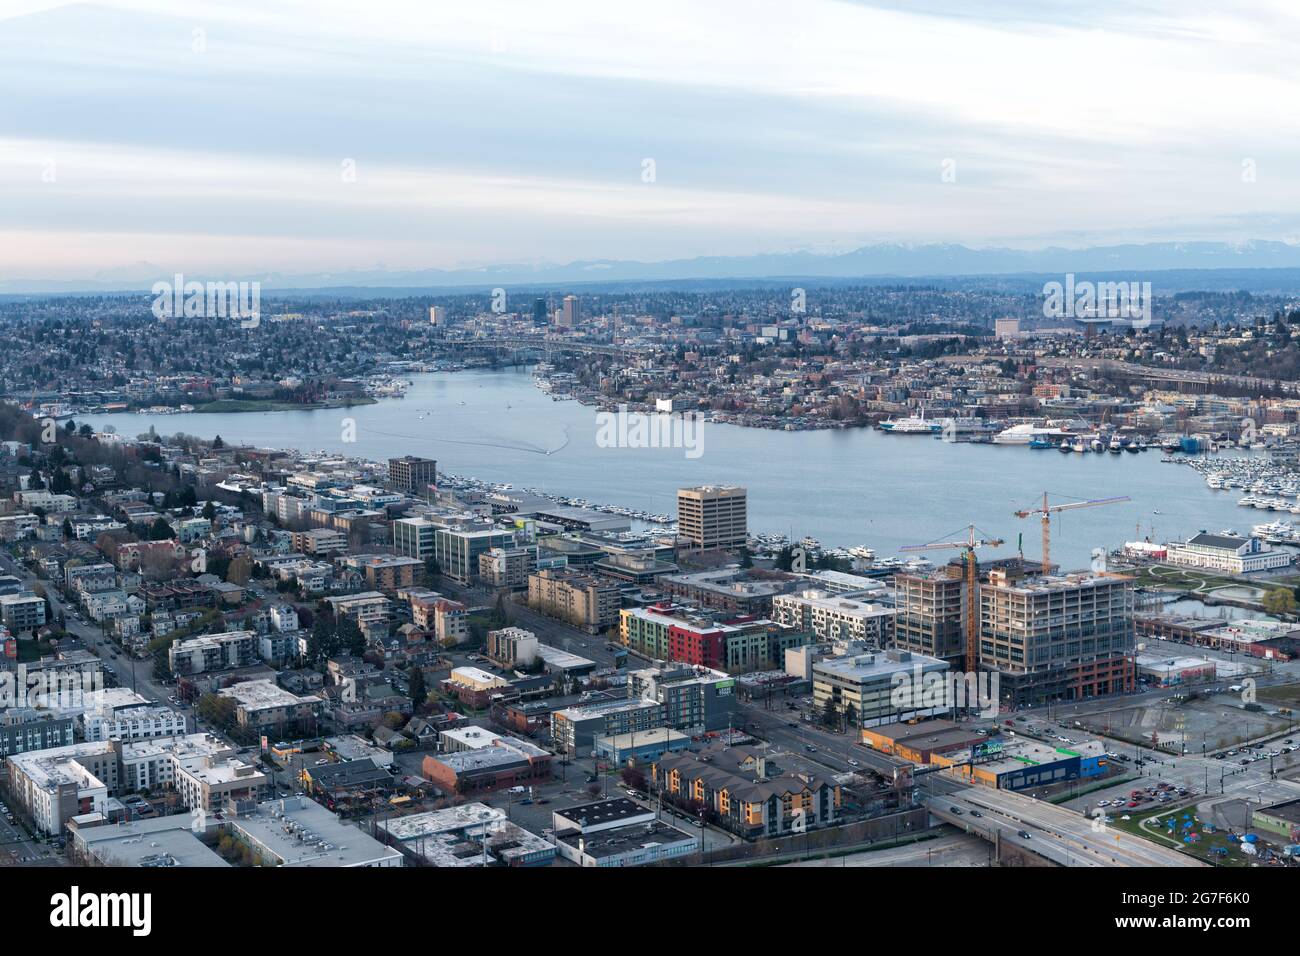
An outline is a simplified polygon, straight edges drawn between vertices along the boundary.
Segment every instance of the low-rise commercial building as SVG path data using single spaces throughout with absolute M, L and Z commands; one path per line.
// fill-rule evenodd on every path
M 552 813 L 552 827 L 559 855 L 582 867 L 621 867 L 647 865 L 691 856 L 700 850 L 701 839 L 698 833 L 688 833 L 658 820 L 656 812 L 622 797 L 577 806 Z

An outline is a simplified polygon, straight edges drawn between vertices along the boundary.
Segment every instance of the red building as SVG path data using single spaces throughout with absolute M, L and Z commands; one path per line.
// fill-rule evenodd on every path
M 720 668 L 724 666 L 725 658 L 725 634 L 720 628 L 701 628 L 687 624 L 675 625 L 669 627 L 669 658 L 673 660 L 713 668 Z

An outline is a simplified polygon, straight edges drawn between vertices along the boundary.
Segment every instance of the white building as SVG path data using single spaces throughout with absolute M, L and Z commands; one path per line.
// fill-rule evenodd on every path
M 84 737 L 89 742 L 97 742 L 115 739 L 130 740 L 180 736 L 186 733 L 186 721 L 183 715 L 167 707 L 147 704 L 123 708 L 109 708 L 83 715 Z
M 780 623 L 812 631 L 820 641 L 859 641 L 876 648 L 887 646 L 892 635 L 892 626 L 895 612 L 893 608 L 843 595 L 835 595 L 819 590 L 807 590 L 800 593 L 777 595 L 772 598 L 773 619 Z
M 1259 538 L 1242 538 L 1223 535 L 1201 533 L 1183 543 L 1171 543 L 1168 548 L 1167 561 L 1176 565 L 1241 574 L 1289 566 L 1293 559 L 1289 552 L 1267 548 Z

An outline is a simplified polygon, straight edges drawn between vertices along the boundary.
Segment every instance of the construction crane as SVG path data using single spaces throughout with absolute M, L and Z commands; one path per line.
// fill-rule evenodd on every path
M 1042 506 L 1016 511 L 1015 516 L 1025 518 L 1035 515 L 1041 516 L 1042 534 L 1042 551 L 1041 568 L 1043 575 L 1050 572 L 1050 522 L 1052 514 L 1077 509 L 1094 507 L 1129 501 L 1132 500 L 1127 496 L 1120 496 L 1083 500 L 1054 505 L 1049 504 L 1048 493 L 1044 491 Z
M 965 668 L 970 674 L 977 671 L 980 619 L 978 597 L 978 582 L 976 550 L 982 547 L 999 547 L 1004 543 L 1002 539 L 977 537 L 977 529 L 973 524 L 967 527 L 967 537 L 963 540 L 934 542 L 929 544 L 900 547 L 900 552 L 917 552 L 940 549 L 960 549 L 964 551 L 966 601 Z

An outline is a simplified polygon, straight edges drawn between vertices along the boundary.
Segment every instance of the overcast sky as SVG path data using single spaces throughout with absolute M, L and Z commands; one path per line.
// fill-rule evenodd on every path
M 0 0 L 0 279 L 118 277 L 175 269 L 194 273 L 439 268 L 600 258 L 658 259 L 800 250 L 838 251 L 878 242 L 955 242 L 1022 247 L 1175 240 L 1300 239 L 1300 5 L 1291 0 L 1136 2 L 1029 2 L 790 0 L 308 0 L 60 2 Z

